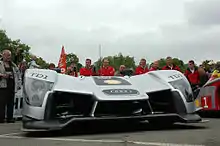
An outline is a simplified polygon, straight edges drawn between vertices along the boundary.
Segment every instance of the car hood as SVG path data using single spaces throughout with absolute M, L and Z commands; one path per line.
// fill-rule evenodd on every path
M 140 75 L 136 76 L 128 77 L 100 77 L 96 76 L 92 77 L 74 77 L 66 75 L 60 74 L 58 74 L 57 80 L 56 82 L 53 90 L 56 91 L 67 92 L 79 94 L 88 94 L 92 95 L 99 100 L 120 100 L 143 99 L 147 99 L 149 98 L 147 94 L 145 93 L 155 92 L 163 90 L 167 90 L 170 89 L 170 86 L 159 79 L 149 74 Z

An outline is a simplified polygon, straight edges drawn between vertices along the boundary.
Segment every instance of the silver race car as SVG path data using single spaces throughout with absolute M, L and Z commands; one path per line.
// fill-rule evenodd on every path
M 139 121 L 148 121 L 149 123 L 172 124 L 176 122 L 188 123 L 199 122 L 202 120 L 195 112 L 197 111 L 196 107 L 194 103 L 194 99 L 190 85 L 182 73 L 175 71 L 154 71 L 141 75 L 134 76 L 116 77 L 93 76 L 89 77 L 79 76 L 81 77 L 74 77 L 58 73 L 52 70 L 36 69 L 28 69 L 25 74 L 24 83 L 24 90 L 23 125 L 22 127 L 23 131 L 39 131 L 60 130 L 65 127 L 74 122 L 83 121 L 121 120 L 138 122 Z

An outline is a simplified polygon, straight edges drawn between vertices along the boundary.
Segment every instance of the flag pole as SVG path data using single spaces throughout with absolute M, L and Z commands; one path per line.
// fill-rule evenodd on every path
M 102 47 L 100 43 L 99 45 L 99 55 L 100 63 L 100 67 L 101 69 L 102 59 Z

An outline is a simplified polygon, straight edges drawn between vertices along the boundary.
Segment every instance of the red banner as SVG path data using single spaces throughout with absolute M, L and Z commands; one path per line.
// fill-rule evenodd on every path
M 64 48 L 64 46 L 62 46 L 62 48 L 59 61 L 58 65 L 58 69 L 59 67 L 61 69 L 61 73 L 64 74 L 66 73 L 66 67 L 67 69 L 66 60 L 66 54 Z

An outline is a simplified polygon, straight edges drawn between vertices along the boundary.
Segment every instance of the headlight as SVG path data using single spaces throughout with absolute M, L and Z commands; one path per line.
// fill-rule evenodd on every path
M 180 90 L 184 96 L 187 102 L 193 102 L 194 100 L 193 93 L 191 87 L 189 83 L 182 79 L 179 80 L 177 80 L 169 83 L 174 87 L 174 88 Z
M 46 93 L 51 90 L 54 84 L 54 83 L 46 81 L 38 80 L 30 78 L 29 78 L 25 80 L 24 89 L 24 93 L 26 102 L 31 105 L 33 106 L 37 106 L 38 107 L 42 106 L 43 101 Z

